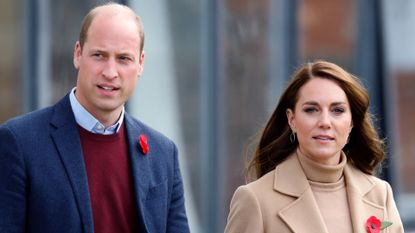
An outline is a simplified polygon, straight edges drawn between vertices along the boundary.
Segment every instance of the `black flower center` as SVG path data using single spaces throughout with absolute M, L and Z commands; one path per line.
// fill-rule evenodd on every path
M 376 224 L 374 223 L 372 223 L 371 226 L 372 229 L 376 229 Z

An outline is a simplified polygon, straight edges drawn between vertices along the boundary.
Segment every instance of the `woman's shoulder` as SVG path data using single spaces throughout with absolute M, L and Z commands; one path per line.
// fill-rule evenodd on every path
M 394 195 L 393 194 L 391 186 L 387 181 L 377 177 L 373 175 L 367 175 L 369 178 L 373 183 L 373 187 L 371 191 L 367 194 L 368 197 L 372 197 L 372 199 L 376 197 L 379 197 L 375 199 L 379 199 L 380 204 L 386 202 L 388 198 L 392 198 L 390 197 Z
M 346 172 L 352 174 L 353 179 L 360 180 L 360 182 L 363 180 L 367 180 L 373 186 L 379 186 L 384 187 L 389 186 L 389 183 L 375 175 L 367 174 L 361 171 L 353 165 L 351 164 L 349 164 L 347 165 L 349 172 Z
M 244 202 L 248 201 L 248 200 L 256 202 L 262 202 L 261 200 L 266 196 L 270 195 L 273 191 L 273 182 L 274 178 L 275 170 L 269 172 L 263 176 L 255 180 L 244 185 L 239 186 L 236 190 L 234 194 L 232 199 L 235 200 L 244 200 Z
M 364 173 L 353 166 L 351 170 L 353 171 L 345 177 L 350 179 L 349 184 L 354 186 L 369 200 L 377 204 L 382 205 L 389 199 L 393 197 L 392 188 L 388 182 L 374 175 Z
M 275 173 L 275 169 L 267 173 L 261 177 L 255 180 L 250 182 L 245 185 L 240 186 L 242 189 L 242 187 L 249 190 L 256 191 L 254 192 L 264 191 L 264 189 L 267 189 L 272 190 L 274 181 Z
M 232 205 L 237 206 L 238 204 L 243 205 L 245 209 L 250 210 L 255 208 L 261 211 L 264 215 L 269 216 L 276 211 L 281 209 L 285 206 L 293 201 L 295 199 L 291 196 L 283 193 L 275 189 L 275 176 L 276 170 L 274 169 L 258 179 L 249 183 L 245 185 L 239 186 L 235 192 L 232 201 Z
M 266 193 L 270 193 L 270 195 L 275 195 L 276 193 L 279 195 L 298 196 L 305 191 L 306 188 L 308 188 L 308 182 L 303 171 L 299 162 L 296 156 L 291 155 L 285 160 L 276 166 L 275 168 L 256 180 L 252 182 L 245 185 L 245 188 L 251 190 L 255 193 L 260 193 L 262 197 Z
M 385 180 L 382 179 L 375 175 L 364 174 L 369 177 L 367 178 L 370 179 L 373 183 L 373 184 L 377 186 L 377 185 L 385 187 L 385 186 L 389 186 L 389 183 Z

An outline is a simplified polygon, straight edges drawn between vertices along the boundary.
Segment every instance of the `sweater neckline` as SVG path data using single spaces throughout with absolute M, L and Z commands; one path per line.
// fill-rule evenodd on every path
M 324 183 L 337 183 L 343 176 L 343 172 L 347 162 L 347 158 L 343 152 L 341 152 L 340 162 L 336 165 L 326 165 L 318 163 L 312 160 L 303 154 L 297 149 L 296 154 L 306 176 L 309 181 Z
M 110 142 L 120 140 L 124 135 L 125 127 L 124 129 L 124 124 L 122 124 L 119 131 L 113 134 L 100 134 L 91 132 L 83 128 L 82 126 L 78 125 L 79 132 L 81 137 L 83 136 L 85 138 L 89 140 L 96 141 L 103 141 Z

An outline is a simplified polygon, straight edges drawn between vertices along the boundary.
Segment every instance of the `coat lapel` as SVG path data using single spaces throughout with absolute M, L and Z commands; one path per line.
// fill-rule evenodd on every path
M 295 198 L 297 199 L 278 213 L 281 218 L 295 233 L 310 232 L 327 232 L 323 219 L 319 211 L 309 184 L 296 155 L 294 154 L 289 156 L 287 160 L 279 165 L 276 169 L 274 183 L 274 190 Z M 348 163 L 344 169 L 344 173 L 349 204 L 349 210 L 353 226 L 353 232 L 358 233 L 367 233 L 365 224 L 368 218 L 373 215 L 382 220 L 385 212 L 384 207 L 378 205 L 370 201 L 369 195 L 374 186 L 374 182 L 366 175 Z
M 72 112 L 68 94 L 54 107 L 54 112 L 51 121 L 51 125 L 56 128 L 51 134 L 52 139 L 55 144 L 62 162 L 70 181 L 81 217 L 84 232 L 91 233 L 93 232 L 93 225 L 92 212 L 88 187 L 88 183 L 81 145 L 79 133 L 76 127 L 77 125 Z
M 294 153 L 288 157 L 286 161 L 277 166 L 275 174 L 274 185 L 274 190 L 292 197 L 296 198 L 295 201 L 290 204 L 278 213 L 279 217 L 286 223 L 293 232 L 298 233 L 313 232 L 328 233 L 321 215 L 318 210 L 318 207 L 313 194 L 306 177 L 303 171 L 296 155 Z
M 133 186 L 135 195 L 135 199 L 137 207 L 141 229 L 140 233 L 141 232 L 148 232 L 146 224 L 144 210 L 142 201 L 146 194 L 149 188 L 149 182 L 150 168 L 151 146 L 150 147 L 150 151 L 145 155 L 141 152 L 138 141 L 140 134 L 144 133 L 139 125 L 132 118 L 129 114 L 125 113 L 125 120 L 129 152 L 133 182 Z
M 384 207 L 378 205 L 372 202 L 365 197 L 371 191 L 375 184 L 364 174 L 353 167 L 349 163 L 345 168 L 344 172 L 346 183 L 349 206 L 353 228 L 353 232 L 359 233 L 363 233 L 367 232 L 365 224 L 368 218 L 373 215 L 380 219 L 384 219 Z

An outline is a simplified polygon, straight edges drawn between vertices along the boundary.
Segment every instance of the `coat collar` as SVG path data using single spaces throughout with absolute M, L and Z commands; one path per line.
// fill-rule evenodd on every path
M 278 216 L 287 224 L 292 231 L 297 233 L 308 232 L 315 232 L 328 233 L 324 223 L 324 221 L 319 211 L 310 186 L 307 179 L 295 154 L 291 154 L 287 159 L 287 160 L 277 166 L 275 171 L 274 186 L 274 190 L 283 194 L 294 197 L 294 201 L 278 212 Z
M 88 186 L 88 182 L 79 133 L 77 128 L 77 124 L 72 110 L 70 104 L 69 95 L 67 95 L 55 105 L 50 123 L 54 129 L 51 133 L 52 140 L 55 144 L 62 162 L 68 175 L 69 180 L 72 187 L 78 208 L 80 212 L 84 232 L 89 233 L 93 233 L 93 225 L 92 210 Z M 140 134 L 145 132 L 134 119 L 126 113 L 124 114 L 127 134 L 128 145 L 133 181 L 133 186 L 140 224 L 142 228 L 140 232 L 148 232 L 143 216 L 143 210 L 141 200 L 147 192 L 149 185 L 149 180 L 145 174 L 149 174 L 149 155 L 143 156 L 138 147 L 138 139 Z
M 368 218 L 373 215 L 380 219 L 384 219 L 386 217 L 384 215 L 385 211 L 384 207 L 380 206 L 372 201 L 371 196 L 371 192 L 375 186 L 374 182 L 373 177 L 365 174 L 353 166 L 349 164 L 345 168 L 344 173 L 348 195 L 349 209 L 351 214 L 351 218 L 353 226 L 353 232 L 365 232 L 365 225 Z
M 292 154 L 283 162 L 276 167 L 275 171 L 273 187 L 275 191 L 294 198 L 294 201 L 278 212 L 278 216 L 289 226 L 292 231 L 297 233 L 308 232 L 319 232 L 326 233 L 328 232 L 315 200 L 310 186 L 296 155 Z M 371 202 L 369 197 L 370 191 L 374 188 L 374 183 L 371 177 L 358 170 L 352 165 L 349 162 L 345 167 L 344 171 L 347 193 L 349 204 L 349 209 L 353 226 L 353 232 L 358 233 L 365 232 L 365 224 L 367 219 L 373 214 L 382 220 L 384 211 L 382 207 Z
M 93 225 L 92 210 L 90 202 L 90 197 L 88 187 L 88 183 L 79 134 L 74 116 L 70 104 L 68 95 L 55 105 L 50 123 L 55 129 L 51 131 L 51 135 L 52 139 L 55 144 L 62 162 L 64 166 L 74 193 L 74 195 L 81 217 L 84 232 L 89 233 L 93 233 Z
M 131 163 L 131 169 L 133 180 L 134 185 L 133 185 L 139 220 L 141 229 L 140 228 L 140 232 L 148 232 L 147 226 L 145 223 L 145 216 L 142 200 L 146 195 L 150 186 L 148 176 L 150 173 L 151 165 L 150 163 L 151 151 L 146 155 L 142 154 L 139 145 L 139 138 L 140 134 L 145 133 L 142 127 L 127 113 L 125 113 L 125 125 L 127 133 L 128 146 L 130 159 Z

